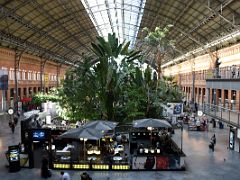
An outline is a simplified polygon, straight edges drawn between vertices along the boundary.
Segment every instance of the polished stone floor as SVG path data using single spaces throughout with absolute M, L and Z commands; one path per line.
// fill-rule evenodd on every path
M 228 149 L 228 133 L 229 129 L 225 125 L 225 129 L 211 128 L 211 123 L 210 125 L 209 131 L 204 132 L 188 131 L 186 127 L 183 132 L 183 149 L 187 157 L 186 158 L 187 167 L 186 171 L 174 171 L 130 172 L 122 172 L 120 171 L 116 172 L 97 171 L 93 172 L 93 171 L 88 172 L 94 180 L 124 180 L 128 179 L 141 180 L 191 180 L 195 179 L 210 180 L 240 180 L 240 154 Z M 19 123 L 16 129 L 16 131 L 13 135 L 8 125 L 8 118 L 5 116 L 0 116 L 0 154 L 1 158 L 0 163 L 0 180 L 35 180 L 42 179 L 40 176 L 40 169 L 31 169 L 25 168 L 16 173 L 9 173 L 7 168 L 5 167 L 6 161 L 4 153 L 7 149 L 8 145 L 18 144 L 20 140 L 20 132 Z M 214 132 L 216 134 L 217 142 L 215 152 L 210 151 L 208 147 L 209 141 Z M 73 180 L 79 180 L 82 171 L 68 171 Z M 176 130 L 173 138 L 180 146 L 180 130 Z M 50 179 L 59 180 L 60 176 L 59 171 L 52 171 L 53 175 Z

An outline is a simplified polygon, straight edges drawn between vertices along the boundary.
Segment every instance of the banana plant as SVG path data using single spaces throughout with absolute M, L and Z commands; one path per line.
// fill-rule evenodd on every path
M 141 57 L 140 51 L 129 50 L 130 42 L 119 43 L 116 37 L 115 33 L 111 34 L 108 34 L 107 42 L 103 37 L 97 37 L 97 42 L 92 44 L 92 50 L 97 57 L 97 61 L 96 65 L 94 69 L 96 73 L 96 76 L 99 87 L 98 93 L 100 100 L 100 105 L 102 113 L 102 117 L 110 120 L 114 120 L 115 108 L 118 101 L 118 97 L 120 89 L 120 86 L 122 78 L 121 73 L 118 66 L 117 59 L 123 62 L 131 62 Z

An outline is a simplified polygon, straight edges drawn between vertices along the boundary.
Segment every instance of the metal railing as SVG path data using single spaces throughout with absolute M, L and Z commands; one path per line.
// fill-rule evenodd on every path
M 233 126 L 235 126 L 239 127 L 240 125 L 240 112 L 238 112 L 225 108 L 221 106 L 219 106 L 212 104 L 203 104 L 203 109 L 202 107 L 204 114 L 205 114 L 212 117 L 229 124 Z

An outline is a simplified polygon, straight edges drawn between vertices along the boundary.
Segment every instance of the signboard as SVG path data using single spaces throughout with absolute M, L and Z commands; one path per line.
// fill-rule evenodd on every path
M 21 115 L 22 109 L 22 102 L 20 100 L 18 103 L 18 111 Z
M 180 103 L 178 104 L 174 104 L 173 110 L 173 114 L 176 115 L 180 115 L 182 112 L 182 104 Z
M 13 146 L 9 146 L 8 148 L 9 158 L 9 171 L 11 172 L 15 172 L 20 170 L 20 157 L 19 146 L 17 145 Z
M 168 115 L 181 115 L 183 112 L 183 107 L 182 103 L 169 103 L 167 104 L 168 108 L 167 106 L 167 111 Z
M 0 70 L 0 90 L 8 90 L 8 71 L 6 70 Z

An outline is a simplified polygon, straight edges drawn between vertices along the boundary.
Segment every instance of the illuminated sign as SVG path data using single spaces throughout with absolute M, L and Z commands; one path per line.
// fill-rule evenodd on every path
M 64 169 L 70 169 L 70 164 L 53 164 L 54 169 L 55 168 Z
M 115 170 L 129 170 L 130 168 L 130 166 L 128 165 L 112 165 L 112 169 Z
M 92 165 L 92 169 L 109 169 L 109 165 L 104 165 L 99 164 L 95 165 Z
M 86 164 L 73 164 L 72 167 L 73 165 L 73 169 L 90 169 L 90 165 Z

